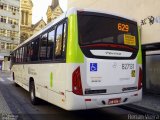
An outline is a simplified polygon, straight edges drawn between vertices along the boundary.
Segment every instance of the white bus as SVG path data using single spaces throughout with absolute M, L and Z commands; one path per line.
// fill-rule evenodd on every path
M 38 98 L 42 99 L 67 110 L 74 110 L 98 108 L 112 106 L 127 104 L 141 100 L 142 96 L 142 66 L 141 47 L 139 33 L 136 21 L 115 15 L 91 10 L 71 8 L 60 17 L 49 24 L 43 29 L 20 45 L 11 53 L 12 63 L 13 80 L 20 86 L 29 91 L 32 104 L 37 104 Z

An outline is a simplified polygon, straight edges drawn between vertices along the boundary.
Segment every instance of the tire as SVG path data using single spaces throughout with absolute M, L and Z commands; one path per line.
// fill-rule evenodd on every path
M 37 105 L 38 103 L 38 99 L 35 95 L 35 86 L 33 80 L 30 84 L 30 98 L 31 102 L 33 105 Z

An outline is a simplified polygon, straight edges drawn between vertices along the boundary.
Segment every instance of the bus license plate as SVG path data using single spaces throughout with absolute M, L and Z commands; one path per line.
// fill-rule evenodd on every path
M 117 104 L 121 102 L 121 98 L 116 98 L 112 99 L 109 99 L 108 103 L 109 105 L 113 104 Z

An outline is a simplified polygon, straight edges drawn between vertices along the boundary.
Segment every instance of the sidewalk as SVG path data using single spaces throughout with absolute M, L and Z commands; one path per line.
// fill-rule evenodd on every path
M 0 78 L 3 76 L 11 76 L 11 71 L 4 71 L 0 70 Z
M 144 113 L 147 114 L 153 114 L 158 115 L 156 114 L 160 115 L 160 95 L 150 94 L 143 94 L 142 101 L 133 103 L 132 104 L 124 105 L 123 108 L 132 110 L 136 112 L 137 111 L 139 111 L 139 113 L 144 114 Z
M 160 95 L 150 94 L 144 94 L 142 100 L 142 101 L 134 103 L 132 104 L 134 105 L 146 108 L 147 109 L 154 110 L 152 111 L 159 112 L 160 114 Z

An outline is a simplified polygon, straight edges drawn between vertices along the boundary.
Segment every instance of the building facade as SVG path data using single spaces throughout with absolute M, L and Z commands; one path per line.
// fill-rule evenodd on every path
M 20 34 L 20 42 L 23 42 L 24 41 L 37 32 L 43 28 L 46 24 L 44 20 L 42 19 L 35 24 L 32 24 L 32 11 L 33 5 L 32 0 L 21 0 L 21 25 L 20 29 L 21 33 Z
M 59 5 L 59 1 L 57 0 L 52 0 L 52 2 L 50 6 L 49 5 L 46 13 L 47 17 L 47 23 L 51 22 L 54 18 L 55 19 L 63 13 L 63 12 Z
M 31 0 L 21 0 L 21 21 L 20 32 L 21 30 L 20 37 L 20 42 L 22 42 L 28 38 L 28 37 L 32 35 L 31 26 L 32 28 L 32 12 L 33 4 Z
M 19 44 L 20 38 L 20 20 L 20 0 L 0 0 L 0 61 L 3 60 L 4 60 L 4 56 L 9 56 L 11 51 Z M 1 62 L 0 65 L 1 67 Z

